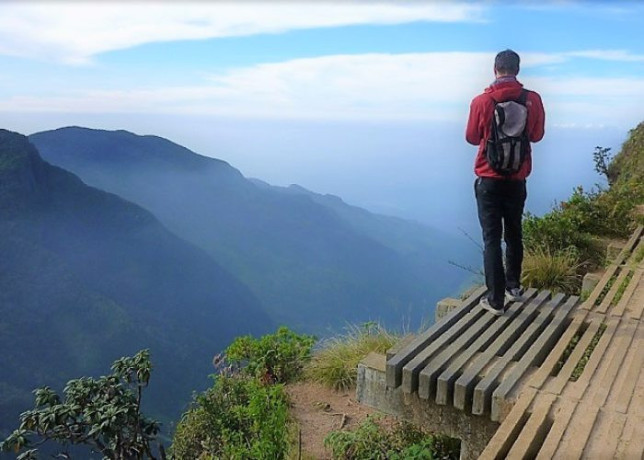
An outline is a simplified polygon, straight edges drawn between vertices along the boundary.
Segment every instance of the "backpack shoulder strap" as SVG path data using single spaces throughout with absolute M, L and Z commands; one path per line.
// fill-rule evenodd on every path
M 519 98 L 515 101 L 525 106 L 526 104 L 526 102 L 529 91 L 525 89 L 522 89 Z

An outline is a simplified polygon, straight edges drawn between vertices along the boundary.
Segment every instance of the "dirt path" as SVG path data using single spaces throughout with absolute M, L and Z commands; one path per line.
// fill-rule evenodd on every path
M 337 392 L 317 384 L 308 382 L 301 382 L 287 386 L 287 391 L 291 399 L 292 413 L 300 426 L 302 443 L 302 459 L 331 459 L 330 451 L 324 448 L 324 438 L 332 431 L 342 429 L 354 430 L 369 414 L 379 413 L 375 410 L 358 404 L 355 400 L 355 391 Z

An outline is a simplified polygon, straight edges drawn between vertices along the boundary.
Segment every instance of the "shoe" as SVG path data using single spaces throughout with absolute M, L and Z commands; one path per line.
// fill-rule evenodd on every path
M 513 288 L 509 289 L 506 289 L 505 293 L 505 297 L 507 301 L 514 302 L 518 302 L 522 300 L 523 289 L 521 288 Z
M 493 315 L 498 316 L 502 316 L 505 312 L 504 308 L 496 308 L 490 304 L 489 299 L 486 297 L 482 297 L 479 303 L 480 306 L 484 309 L 492 313 Z

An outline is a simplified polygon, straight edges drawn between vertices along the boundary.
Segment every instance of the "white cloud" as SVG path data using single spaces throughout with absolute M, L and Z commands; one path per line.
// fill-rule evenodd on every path
M 11 55 L 76 64 L 88 63 L 94 55 L 107 51 L 129 48 L 143 43 L 275 33 L 298 29 L 367 24 L 394 24 L 418 21 L 476 21 L 482 18 L 483 6 L 469 3 L 425 2 L 292 2 L 99 2 L 41 2 L 0 2 L 0 54 Z
M 587 50 L 585 51 L 577 51 L 565 53 L 567 56 L 603 60 L 627 62 L 644 62 L 644 55 L 638 54 L 633 54 L 625 50 Z
M 552 78 L 537 77 L 529 80 L 535 87 L 540 88 L 542 93 L 556 99 L 565 100 L 581 100 L 593 103 L 598 102 L 603 103 L 612 100 L 631 100 L 635 103 L 641 104 L 644 100 L 644 78 L 640 77 L 617 78 L 611 77 L 564 77 Z
M 0 103 L 0 110 L 42 111 L 191 113 L 248 116 L 336 118 L 452 118 L 459 115 L 471 96 L 491 80 L 491 76 L 471 69 L 488 69 L 494 54 L 480 53 L 426 53 L 422 54 L 383 54 L 341 55 L 294 60 L 234 69 L 222 74 L 210 76 L 206 84 L 191 86 L 101 91 L 96 90 L 59 92 L 55 97 L 13 97 Z
M 345 119 L 390 119 L 446 120 L 464 122 L 471 98 L 492 81 L 491 64 L 494 53 L 439 53 L 375 54 L 341 55 L 294 60 L 233 69 L 225 73 L 210 76 L 206 82 L 198 85 L 133 89 L 113 91 L 83 90 L 59 92 L 53 97 L 16 96 L 0 101 L 0 111 L 81 113 L 140 113 L 207 114 L 246 117 Z M 558 124 L 604 124 L 631 126 L 641 121 L 644 102 L 644 78 L 637 76 L 626 78 L 556 76 L 552 77 L 532 76 L 529 70 L 520 77 L 527 87 L 534 88 L 542 94 L 550 122 Z M 560 55 L 527 54 L 523 57 L 527 66 L 545 65 L 560 59 Z

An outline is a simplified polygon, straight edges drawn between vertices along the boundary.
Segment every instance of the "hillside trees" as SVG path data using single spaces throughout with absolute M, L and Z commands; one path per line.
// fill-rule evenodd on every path
M 523 283 L 539 288 L 575 293 L 579 291 L 581 274 L 604 263 L 606 241 L 615 238 L 625 238 L 633 231 L 638 220 L 635 208 L 644 203 L 644 122 L 630 133 L 619 154 L 611 158 L 608 148 L 596 147 L 593 157 L 597 172 L 607 177 L 609 187 L 598 186 L 590 191 L 577 187 L 569 199 L 561 203 L 544 216 L 527 215 L 523 226 L 526 254 Z M 562 276 L 552 276 L 555 271 Z M 576 281 L 572 282 L 571 275 Z
M 49 387 L 43 387 L 35 390 L 35 408 L 20 414 L 20 426 L 0 446 L 0 451 L 19 453 L 24 450 L 17 458 L 21 460 L 37 458 L 38 446 L 50 440 L 62 444 L 61 458 L 69 458 L 68 447 L 72 445 L 84 445 L 110 459 L 131 459 L 154 458 L 153 444 L 160 429 L 158 422 L 147 418 L 141 412 L 143 389 L 148 386 L 152 368 L 148 350 L 142 350 L 132 357 L 124 357 L 114 362 L 111 368 L 112 374 L 97 379 L 85 377 L 69 381 L 64 389 L 63 399 Z M 160 446 L 160 457 L 164 457 L 163 450 Z

